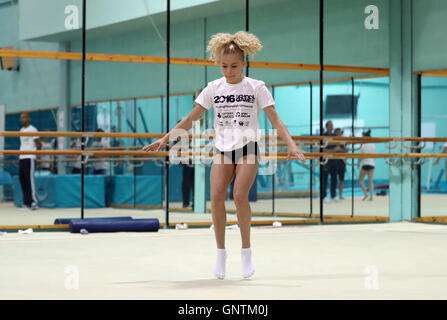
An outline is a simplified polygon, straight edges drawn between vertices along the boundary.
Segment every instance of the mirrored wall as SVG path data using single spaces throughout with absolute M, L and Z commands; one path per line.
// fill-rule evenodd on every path
M 389 166 L 384 158 L 358 158 L 357 153 L 390 153 L 385 143 L 336 142 L 332 139 L 311 139 L 316 136 L 356 138 L 361 137 L 390 138 L 389 101 L 389 9 L 386 0 L 376 2 L 381 11 L 380 29 L 370 28 L 366 25 L 365 3 L 354 0 L 325 0 L 322 8 L 319 0 L 289 0 L 211 1 L 193 5 L 179 0 L 133 1 L 111 4 L 114 14 L 106 18 L 100 14 L 104 8 L 94 1 L 87 1 L 86 29 L 83 35 L 82 26 L 63 35 L 56 29 L 54 39 L 49 37 L 32 48 L 41 51 L 87 54 L 85 59 L 20 59 L 21 66 L 34 74 L 34 82 L 24 83 L 33 94 L 12 101 L 18 110 L 25 99 L 36 101 L 37 109 L 31 112 L 31 122 L 40 131 L 54 131 L 137 134 L 150 134 L 143 137 L 95 137 L 91 134 L 73 137 L 40 138 L 44 148 L 67 150 L 108 151 L 101 155 L 38 156 L 35 178 L 40 211 L 32 220 L 35 224 L 52 224 L 55 218 L 131 216 L 137 218 L 158 218 L 162 224 L 173 226 L 180 222 L 203 227 L 211 222 L 210 184 L 211 161 L 173 163 L 166 155 L 137 153 L 172 129 L 192 111 L 196 97 L 210 82 L 222 77 L 220 66 L 210 63 L 207 42 L 217 32 L 232 33 L 247 29 L 262 41 L 263 49 L 254 57 L 249 57 L 244 76 L 264 81 L 275 101 L 274 108 L 299 148 L 309 156 L 305 165 L 295 159 L 287 161 L 288 144 L 274 136 L 272 122 L 262 110 L 259 114 L 259 127 L 264 137 L 260 142 L 261 160 L 249 197 L 254 222 L 269 224 L 279 220 L 294 224 L 310 218 L 315 223 L 335 218 L 370 217 L 389 217 Z M 8 183 L 3 184 L 3 200 L 13 208 L 21 206 L 18 156 L 7 156 L 2 161 L 2 173 Z M 216 116 L 212 107 L 202 117 L 192 133 L 212 133 Z M 213 138 L 190 138 L 186 143 L 200 152 L 213 151 Z M 226 206 L 229 222 L 237 222 L 232 182 L 226 193 Z M 6 113 L 5 131 L 17 131 L 21 129 L 20 112 Z M 441 172 L 442 159 L 436 168 L 423 169 L 422 181 L 435 181 Z M 5 149 L 19 150 L 20 138 L 5 138 Z M 310 155 L 317 152 L 343 153 L 344 157 L 320 157 Z M 440 115 L 425 103 L 423 114 L 434 119 Z M 13 17 L 15 6 L 0 8 L 0 15 Z M 25 224 L 29 223 L 13 217 L 0 223 Z M 276 161 L 268 160 L 268 154 L 275 152 L 281 155 Z M 430 188 L 442 186 L 442 179 Z M 170 148 L 181 141 L 171 141 Z M 50 212 L 48 208 L 64 209 Z M 320 25 L 322 13 L 325 22 Z
M 428 137 L 443 138 L 447 137 L 446 126 L 447 117 L 445 110 L 444 98 L 447 93 L 447 78 L 444 76 L 422 76 L 420 81 L 421 121 L 421 137 Z M 441 217 L 446 216 L 443 205 L 447 203 L 447 198 L 446 194 L 447 190 L 447 163 L 446 158 L 438 157 L 425 158 L 420 167 L 420 213 L 421 217 Z M 447 153 L 447 143 L 442 141 L 428 141 L 421 144 L 422 147 L 421 152 L 427 154 L 443 154 Z

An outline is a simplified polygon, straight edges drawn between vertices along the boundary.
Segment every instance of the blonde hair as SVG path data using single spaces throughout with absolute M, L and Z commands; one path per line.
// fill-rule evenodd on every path
M 254 34 L 244 31 L 239 31 L 233 35 L 228 33 L 218 33 L 212 36 L 208 44 L 207 49 L 210 53 L 210 59 L 219 64 L 222 54 L 236 54 L 240 55 L 242 60 L 245 61 L 245 55 L 253 56 L 263 48 L 260 41 Z

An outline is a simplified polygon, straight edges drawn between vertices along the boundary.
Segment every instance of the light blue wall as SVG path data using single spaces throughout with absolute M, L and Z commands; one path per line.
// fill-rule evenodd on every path
M 447 68 L 446 58 L 447 50 L 447 39 L 445 35 L 446 25 L 447 1 L 441 0 L 413 0 L 413 47 L 414 55 L 413 66 L 414 70 L 421 70 L 442 69 Z
M 280 1 L 252 0 L 250 10 L 250 30 L 258 35 L 264 45 L 264 49 L 254 59 L 260 61 L 295 62 L 318 64 L 318 1 L 301 0 L 297 1 Z M 381 29 L 366 33 L 362 22 L 366 16 L 363 12 L 364 1 L 343 0 L 343 8 L 328 0 L 325 11 L 328 19 L 325 41 L 327 64 L 343 63 L 350 65 L 373 65 L 382 67 L 387 65 L 387 8 L 382 0 L 377 3 L 381 10 Z M 225 8 L 215 9 L 225 5 L 221 1 L 213 2 L 207 6 L 196 0 L 194 10 L 173 11 L 171 29 L 171 57 L 206 58 L 205 45 L 211 35 L 218 32 L 234 32 L 245 29 L 245 14 L 243 5 L 230 1 Z M 158 95 L 165 92 L 166 66 L 156 64 L 139 64 L 87 61 L 86 66 L 86 100 L 114 99 Z M 20 74 L 9 75 L 1 74 L 0 84 L 10 89 L 0 93 L 0 98 L 9 106 L 7 111 L 39 108 L 58 105 L 58 62 L 53 60 L 42 60 L 20 59 L 22 67 Z M 166 51 L 163 42 L 166 38 L 165 18 L 155 13 L 153 21 L 146 17 L 139 30 L 126 31 L 129 27 L 124 23 L 119 24 L 122 31 L 117 28 L 101 33 L 98 27 L 87 32 L 87 52 L 155 56 L 164 56 Z M 58 31 L 56 27 L 50 25 L 58 19 L 44 19 L 49 15 L 63 18 L 65 14 L 57 14 L 64 2 L 51 7 L 52 0 L 45 0 L 37 6 L 32 0 L 22 0 L 21 5 L 20 33 L 32 32 L 49 33 L 53 30 Z M 206 83 L 221 76 L 218 67 L 202 67 L 171 65 L 171 93 L 192 92 L 204 87 Z M 250 76 L 264 80 L 268 84 L 278 84 L 318 79 L 318 72 L 262 69 L 251 68 Z M 2 21 L 13 29 L 12 38 L 4 44 L 15 43 L 17 48 L 47 51 L 58 51 L 57 44 L 20 42 L 17 22 L 10 6 L 1 7 Z M 81 61 L 70 61 L 69 82 L 69 104 L 74 105 L 81 103 Z M 112 19 L 125 20 L 128 15 L 136 16 L 139 11 L 136 6 L 123 8 L 127 13 L 118 14 L 120 10 L 114 5 Z M 99 13 L 101 5 L 96 3 L 94 8 L 89 8 L 88 25 L 93 25 L 94 21 L 103 21 L 105 15 Z M 71 52 L 81 52 L 81 34 L 74 30 L 71 35 Z M 347 42 L 340 46 L 340 37 L 347 37 L 360 40 Z M 173 1 L 173 7 L 181 9 L 185 1 Z M 196 8 L 200 18 L 191 14 Z M 342 75 L 333 73 L 329 77 L 338 77 Z M 266 24 L 266 15 L 272 23 Z M 355 53 L 351 59 L 346 59 L 351 53 Z
M 324 20 L 325 64 L 356 66 L 379 67 L 389 67 L 389 5 L 387 0 L 377 0 L 373 1 L 365 0 L 325 0 Z M 365 8 L 372 4 L 377 6 L 379 14 L 379 29 L 366 29 L 364 26 L 364 21 L 369 14 L 365 14 Z
M 164 1 L 150 1 L 149 6 L 153 20 L 146 15 L 141 0 L 127 1 L 124 7 L 121 1 L 98 0 L 89 8 L 87 42 L 87 52 L 157 56 L 164 56 L 166 51 L 163 41 L 166 37 Z M 319 14 L 318 1 L 304 0 L 286 1 L 250 0 L 250 29 L 263 41 L 264 49 L 253 59 L 259 61 L 294 62 L 317 64 L 319 51 Z M 380 67 L 390 67 L 390 48 L 400 47 L 395 43 L 390 45 L 391 20 L 390 1 L 377 0 L 373 3 L 379 8 L 380 26 L 378 30 L 366 30 L 363 25 L 365 17 L 364 8 L 371 3 L 366 0 L 325 0 L 325 64 Z M 63 25 L 64 15 L 61 11 L 67 3 L 80 5 L 80 1 L 50 0 L 20 0 L 20 9 L 7 3 L 0 5 L 0 47 L 11 45 L 21 50 L 58 51 L 59 43 L 42 41 L 70 41 L 72 52 L 81 52 L 81 35 L 79 31 L 65 31 Z M 172 0 L 173 8 L 171 31 L 171 56 L 177 57 L 206 58 L 205 45 L 210 36 L 217 32 L 233 32 L 245 29 L 245 16 L 243 2 L 232 0 L 226 2 L 199 0 L 193 2 Z M 166 91 L 166 65 L 87 61 L 86 75 L 86 101 L 161 95 Z M 59 62 L 55 60 L 31 59 L 19 59 L 20 72 L 0 72 L 0 104 L 6 103 L 7 113 L 58 106 L 60 93 Z M 412 61 L 403 63 L 407 74 L 410 65 L 414 70 L 446 68 L 447 39 L 444 34 L 447 2 L 443 0 L 413 0 L 404 4 L 412 4 L 412 43 L 406 41 L 404 49 L 412 48 L 412 55 L 404 54 L 405 59 L 411 56 Z M 356 93 L 360 93 L 358 118 L 364 118 L 367 126 L 390 126 L 390 115 L 397 114 L 402 121 L 393 127 L 392 136 L 409 132 L 407 119 L 413 118 L 405 107 L 402 112 L 389 112 L 389 94 L 387 85 L 370 80 L 356 84 Z M 293 134 L 308 134 L 304 126 L 310 120 L 308 89 L 302 87 L 276 88 L 277 110 Z M 190 92 L 203 88 L 207 82 L 221 76 L 218 68 L 171 65 L 171 93 Z M 250 76 L 263 80 L 268 84 L 279 84 L 314 80 L 318 79 L 318 72 L 262 69 L 251 68 Z M 423 92 L 423 115 L 443 115 L 445 96 L 444 84 L 427 84 Z M 69 72 L 69 103 L 75 105 L 81 102 L 81 61 L 71 61 Z M 162 107 L 156 100 L 141 104 L 151 128 L 157 129 Z M 332 92 L 349 92 L 349 86 L 344 83 L 325 86 L 325 94 Z M 436 136 L 447 136 L 444 118 L 432 119 L 437 124 Z M 409 100 L 409 94 L 399 89 L 392 92 L 392 99 L 398 98 L 400 104 Z M 318 121 L 318 86 L 314 86 L 314 106 L 313 119 Z M 376 177 L 387 177 L 387 166 L 378 167 Z M 404 194 L 390 208 L 395 211 L 406 199 Z M 181 115 L 187 112 L 188 98 L 182 98 Z M 338 73 L 324 73 L 326 79 L 347 75 Z M 377 136 L 387 136 L 388 131 L 382 129 L 372 133 Z M 408 171 L 397 177 L 409 180 Z M 403 81 L 399 80 L 394 82 L 394 87 L 401 87 Z M 401 61 L 403 56 L 397 55 L 393 61 Z M 40 42 L 20 41 L 38 38 Z M 143 125 L 140 120 L 137 124 L 138 131 Z M 403 21 L 406 25 L 411 21 L 406 17 Z M 395 180 L 395 184 L 402 185 L 402 181 Z M 427 177 L 424 170 L 422 180 Z M 404 37 L 409 36 L 406 28 Z
M 374 80 L 361 80 L 355 81 L 355 95 L 360 95 L 358 102 L 356 121 L 362 120 L 365 127 L 372 129 L 372 136 L 381 137 L 385 137 L 389 136 L 389 118 L 378 115 L 388 114 L 389 104 L 389 99 L 388 78 Z M 309 135 L 310 117 L 310 90 L 308 85 L 301 86 L 291 86 L 275 88 L 275 99 L 277 112 L 292 135 Z M 324 85 L 324 103 L 326 100 L 326 96 L 334 94 L 351 94 L 351 82 L 345 82 L 343 83 L 328 83 Z M 318 109 L 319 87 L 313 88 L 313 117 L 314 121 L 313 133 L 317 134 L 319 130 L 319 114 Z M 389 177 L 389 168 L 382 158 L 376 161 L 376 169 L 374 178 L 380 180 L 387 180 Z M 324 119 L 324 121 L 333 120 L 335 128 L 342 123 L 348 122 L 348 126 L 351 126 L 351 118 L 345 119 Z M 388 153 L 389 151 L 384 144 L 376 144 L 376 153 Z M 360 136 L 360 132 L 364 129 L 356 130 L 356 136 Z M 350 129 L 345 127 L 344 131 L 350 131 Z
M 65 14 L 66 7 L 70 5 L 78 8 L 79 25 L 82 29 L 82 0 L 19 0 L 19 7 L 21 19 L 20 26 L 20 40 L 33 40 L 45 38 L 73 39 L 79 33 L 76 31 L 67 31 L 65 24 L 65 20 L 67 16 L 72 14 L 72 10 Z M 149 1 L 147 0 L 127 0 L 124 2 L 121 0 L 97 0 L 93 1 L 87 1 L 87 30 L 91 31 L 95 29 L 109 26 L 126 22 L 133 22 L 149 15 L 155 15 L 166 14 L 167 4 L 166 0 Z M 215 2 L 217 0 L 176 0 L 171 2 L 171 11 L 181 10 L 187 8 L 192 8 Z
M 423 136 L 447 137 L 447 115 L 445 111 L 447 110 L 447 78 L 429 77 L 422 77 L 422 84 L 421 108 L 422 120 L 422 126 L 423 130 L 425 125 L 433 126 L 435 130 L 433 133 L 430 131 L 422 132 Z M 441 181 L 445 181 L 447 178 L 447 163 L 443 158 L 437 166 L 431 166 L 436 159 L 427 159 L 426 163 L 422 165 L 421 176 L 422 185 L 426 187 L 428 175 L 430 174 L 433 185 L 441 173 Z M 423 152 L 428 153 L 440 153 L 444 147 L 444 143 L 431 144 L 424 148 Z M 443 175 L 440 170 L 445 170 Z
M 432 123 L 436 126 L 435 137 L 447 137 L 447 116 L 446 112 L 447 108 L 447 78 L 429 77 L 422 77 L 422 94 L 421 98 L 422 102 L 421 110 L 422 112 L 422 123 Z
M 24 59 L 20 58 L 16 60 L 20 67 L 20 72 L 0 71 L 0 104 L 6 104 L 6 113 L 33 109 L 53 107 L 58 106 L 59 82 L 59 62 L 56 60 L 32 59 Z M 12 46 L 16 49 L 24 50 L 47 51 L 57 51 L 58 43 L 23 42 L 18 40 L 18 28 L 17 19 L 18 15 L 17 6 L 9 4 L 0 5 L 0 47 Z
M 252 0 L 250 11 L 250 30 L 259 35 L 265 46 L 255 59 L 288 62 L 318 63 L 318 1 L 280 1 L 263 5 L 264 1 Z M 375 1 L 380 11 L 380 30 L 367 30 L 363 27 L 364 7 L 370 3 L 363 0 L 327 0 L 325 10 L 325 63 L 385 67 L 389 64 L 388 53 L 389 12 L 386 0 Z M 164 67 L 160 65 L 131 65 L 123 63 L 88 62 L 87 67 L 88 99 L 122 98 L 164 93 Z M 20 59 L 21 73 L 0 72 L 1 101 L 7 104 L 7 112 L 46 107 L 57 105 L 58 82 L 57 61 Z M 447 3 L 441 0 L 413 1 L 414 61 L 413 66 L 415 70 L 445 67 L 445 53 L 447 49 L 447 41 L 440 30 L 444 27 L 444 14 L 447 10 Z M 206 7 L 194 2 L 202 10 L 204 17 L 188 22 L 186 17 L 173 15 L 172 36 L 172 56 L 197 57 L 206 57 L 204 39 L 218 31 L 231 32 L 245 28 L 245 17 L 242 5 L 234 11 L 206 17 Z M 59 6 L 51 5 L 55 0 L 41 0 L 38 7 L 33 0 L 23 0 L 19 2 L 23 15 L 18 26 L 16 15 L 18 9 L 6 3 L 0 7 L 1 28 L 0 37 L 0 46 L 13 45 L 17 48 L 48 51 L 57 51 L 57 45 L 49 43 L 32 43 L 19 41 L 20 34 L 46 28 L 45 23 L 55 23 L 56 19 L 46 19 L 48 12 L 46 6 L 55 11 Z M 148 19 L 145 29 L 107 37 L 88 40 L 87 50 L 93 52 L 141 54 L 146 55 L 164 55 L 165 49 Z M 204 67 L 172 66 L 172 92 L 183 92 L 202 87 L 208 81 L 220 76 L 218 68 L 208 67 L 206 78 Z M 315 79 L 317 73 L 280 70 L 275 71 L 258 69 L 251 69 L 251 76 L 265 80 L 269 85 L 306 79 Z M 106 16 L 116 22 L 137 17 L 141 3 L 134 0 L 123 11 L 114 6 L 113 15 L 101 15 L 92 13 L 96 18 L 88 17 L 89 24 Z M 80 103 L 80 63 L 72 60 L 70 72 L 70 104 Z M 80 52 L 80 34 L 72 44 L 72 51 Z M 165 37 L 165 28 L 163 19 L 158 18 L 157 23 L 161 33 Z M 162 8 L 155 8 L 153 2 L 148 2 L 151 12 L 162 13 Z M 173 7 L 180 8 L 186 4 L 181 1 L 173 1 Z M 265 23 L 265 16 L 276 23 Z M 64 16 L 51 11 L 53 17 Z M 95 5 L 99 11 L 102 5 Z
M 255 0 L 250 8 L 250 31 L 258 35 L 264 46 L 263 50 L 253 59 L 259 61 L 296 62 L 311 64 L 318 64 L 318 16 L 319 12 L 318 1 L 299 0 L 301 1 L 284 1 L 260 6 Z M 328 34 L 325 38 L 326 56 L 326 63 L 386 67 L 388 63 L 387 54 L 388 43 L 387 32 L 387 7 L 382 2 L 378 4 L 381 9 L 381 29 L 367 32 L 363 25 L 364 13 L 363 2 L 344 0 L 345 8 L 340 16 L 331 12 L 341 9 L 329 1 L 327 6 L 328 24 L 334 22 L 334 27 L 328 27 Z M 162 94 L 165 90 L 164 80 L 166 76 L 165 67 L 161 65 L 146 64 L 140 65 L 121 63 L 87 62 L 87 100 L 122 98 Z M 173 18 L 171 29 L 171 57 L 207 58 L 205 50 L 207 40 L 217 32 L 234 32 L 245 29 L 245 13 L 242 6 L 229 13 L 219 14 L 192 21 L 184 21 Z M 160 56 L 165 56 L 165 48 L 160 37 L 166 38 L 165 21 L 156 22 L 158 33 L 148 21 L 145 29 L 102 38 L 96 37 L 90 40 L 87 32 L 87 52 Z M 222 76 L 218 67 L 205 68 L 198 66 L 187 66 L 171 65 L 171 89 L 173 93 L 194 91 L 202 88 L 207 82 Z M 318 72 L 262 69 L 253 68 L 249 71 L 251 77 L 262 79 L 268 84 L 279 84 L 318 79 Z M 73 62 L 70 82 L 72 93 L 80 93 L 80 63 Z M 340 36 L 359 39 L 361 45 L 355 42 L 344 43 L 340 46 Z M 338 18 L 345 21 L 356 14 L 360 17 L 349 24 L 335 24 Z M 72 44 L 72 51 L 79 52 L 81 49 L 80 40 Z M 79 94 L 73 94 L 69 103 L 79 104 Z M 327 73 L 326 78 L 342 77 L 337 73 Z M 266 23 L 264 18 L 267 14 L 273 23 Z M 352 58 L 346 59 L 351 53 L 356 53 Z M 117 74 L 122 81 L 116 81 Z

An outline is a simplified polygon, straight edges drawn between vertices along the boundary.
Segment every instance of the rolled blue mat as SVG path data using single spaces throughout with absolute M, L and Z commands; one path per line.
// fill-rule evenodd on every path
M 76 220 L 73 219 L 70 223 L 70 233 L 79 233 L 81 229 L 86 229 L 89 233 L 100 232 L 154 232 L 158 231 L 159 227 L 159 219 L 143 219 L 121 220 L 112 220 L 92 221 L 76 219 Z
M 133 218 L 129 216 L 127 217 L 111 217 L 91 218 L 87 218 L 83 219 L 77 218 L 59 218 L 54 221 L 54 224 L 70 224 L 72 220 L 87 221 L 96 221 L 113 220 L 111 221 L 118 220 L 132 220 Z

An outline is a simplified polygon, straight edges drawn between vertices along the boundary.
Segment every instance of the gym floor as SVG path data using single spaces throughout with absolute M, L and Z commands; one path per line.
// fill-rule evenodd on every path
M 0 225 L 52 225 L 57 218 L 80 218 L 80 208 L 57 209 L 41 208 L 35 211 L 20 210 L 11 202 L 0 202 Z M 100 208 L 98 209 L 85 209 L 85 218 L 120 216 L 131 216 L 135 218 L 157 218 L 162 222 L 166 221 L 164 209 L 134 209 L 112 208 Z M 389 217 L 389 196 L 376 196 L 373 201 L 362 201 L 362 197 L 354 197 L 354 216 L 359 217 L 366 216 Z M 421 194 L 421 216 L 446 216 L 447 194 Z M 296 213 L 306 214 L 310 212 L 310 202 L 308 198 L 294 199 L 275 199 L 275 213 Z M 178 212 L 172 211 L 170 215 L 170 222 L 177 223 L 200 222 L 211 222 L 211 214 L 196 214 L 189 211 Z M 345 200 L 324 205 L 324 213 L 328 215 L 351 215 L 351 208 L 352 202 L 350 197 L 346 197 Z M 251 203 L 252 212 L 272 212 L 272 200 L 262 199 Z M 313 199 L 313 206 L 314 217 L 319 217 L 319 199 Z M 270 215 L 254 215 L 253 220 L 276 219 Z M 235 210 L 234 201 L 229 200 L 225 202 L 227 210 Z M 228 214 L 228 222 L 237 222 L 236 214 Z M 170 208 L 181 208 L 181 203 L 170 203 Z M 285 220 L 294 219 L 286 216 L 278 216 L 277 219 Z M 208 201 L 206 206 L 210 209 L 211 205 Z
M 279 228 L 252 227 L 252 246 L 257 273 L 250 279 L 243 279 L 241 275 L 240 244 L 239 230 L 227 230 L 226 243 L 228 254 L 226 280 L 216 280 L 212 273 L 215 256 L 214 233 L 208 228 L 179 230 L 163 229 L 153 233 L 73 234 L 66 232 L 35 232 L 31 234 L 10 233 L 0 237 L 2 260 L 0 267 L 0 299 L 202 299 L 206 300 L 233 299 L 276 299 L 447 299 L 447 252 L 447 227 L 443 225 L 401 222 L 372 224 L 291 226 Z

